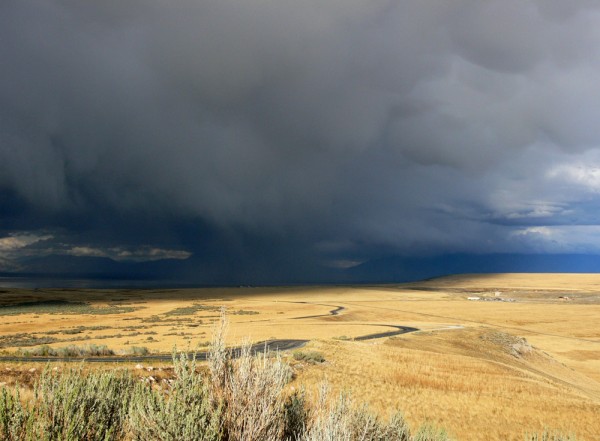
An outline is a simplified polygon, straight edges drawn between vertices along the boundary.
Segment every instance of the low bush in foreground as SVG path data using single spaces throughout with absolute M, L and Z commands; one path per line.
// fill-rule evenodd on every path
M 174 366 L 176 379 L 167 390 L 153 388 L 143 383 L 138 383 L 133 391 L 129 415 L 128 427 L 131 437 L 135 440 L 159 440 L 163 441 L 196 440 L 208 441 L 222 439 L 221 421 L 223 416 L 222 401 L 213 399 L 209 386 L 202 376 L 196 373 L 196 359 L 190 361 L 184 353 L 178 357 L 174 355 Z
M 252 355 L 249 344 L 234 355 L 224 347 L 224 323 L 215 333 L 208 361 L 208 373 L 198 369 L 194 358 L 190 359 L 185 354 L 173 355 L 175 379 L 156 383 L 136 380 L 128 370 L 85 372 L 81 366 L 65 372 L 56 372 L 47 367 L 35 386 L 33 396 L 25 401 L 18 387 L 0 389 L 0 439 L 10 441 L 131 441 L 227 441 L 442 441 L 450 439 L 443 431 L 427 424 L 412 434 L 401 413 L 395 413 L 389 421 L 383 421 L 365 406 L 357 405 L 346 395 L 330 398 L 327 386 L 323 385 L 314 403 L 306 397 L 304 390 L 289 391 L 287 385 L 291 378 L 291 368 L 277 356 L 266 354 Z M 572 438 L 544 434 L 530 437 L 530 441 L 573 441 Z
M 85 375 L 81 366 L 60 374 L 46 368 L 35 386 L 33 400 L 29 403 L 22 403 L 18 387 L 10 392 L 3 387 L 0 397 L 0 439 L 9 441 L 52 440 L 118 440 L 125 439 L 127 427 L 129 404 L 135 382 L 132 376 L 123 371 L 107 372 L 97 372 Z

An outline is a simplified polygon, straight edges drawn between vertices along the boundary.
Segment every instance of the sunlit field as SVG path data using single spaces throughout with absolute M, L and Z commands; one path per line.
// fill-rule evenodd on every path
M 552 428 L 588 441 L 600 439 L 600 275 L 507 274 L 456 276 L 400 285 L 333 287 L 258 287 L 172 290 L 2 290 L 0 297 L 0 348 L 6 356 L 18 355 L 26 359 L 0 362 L 0 381 L 9 385 L 19 382 L 25 392 L 43 367 L 26 358 L 72 347 L 83 350 L 92 346 L 120 356 L 169 353 L 174 349 L 205 351 L 223 307 L 229 320 L 227 343 L 233 347 L 246 338 L 254 342 L 277 339 L 309 340 L 303 347 L 282 354 L 293 367 L 295 375 L 290 387 L 305 387 L 310 397 L 324 380 L 336 391 L 348 391 L 358 402 L 366 402 L 385 418 L 395 408 L 402 409 L 409 424 L 416 427 L 428 421 L 443 427 L 457 440 L 523 440 L 525 434 Z M 140 376 L 169 376 L 169 362 L 143 362 L 122 364 Z M 378 334 L 398 331 L 395 326 L 413 327 L 419 331 L 377 338 Z M 115 366 L 111 363 L 88 365 L 84 369 L 109 369 Z M 64 369 L 67 364 L 58 362 L 57 369 Z

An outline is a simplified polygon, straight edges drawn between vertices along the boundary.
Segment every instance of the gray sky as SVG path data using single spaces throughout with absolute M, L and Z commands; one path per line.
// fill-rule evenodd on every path
M 0 9 L 0 268 L 18 265 L 26 257 L 45 255 L 106 256 L 120 261 L 201 258 L 222 267 L 271 268 L 275 271 L 308 271 L 305 264 L 343 267 L 386 255 L 433 255 L 447 253 L 600 253 L 600 1 L 588 0 L 325 0 L 170 0 L 3 0 Z

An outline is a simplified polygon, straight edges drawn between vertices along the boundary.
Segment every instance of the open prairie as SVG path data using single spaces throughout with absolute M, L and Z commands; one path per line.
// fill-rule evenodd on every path
M 175 345 L 181 350 L 204 348 L 210 341 L 212 331 L 224 306 L 229 320 L 228 342 L 233 346 L 246 337 L 255 342 L 272 339 L 310 340 L 299 352 L 306 354 L 318 352 L 325 362 L 285 354 L 297 374 L 290 388 L 305 385 L 310 393 L 325 379 L 335 391 L 350 391 L 357 401 L 365 401 L 384 416 L 394 408 L 403 410 L 408 421 L 416 427 L 427 420 L 443 427 L 457 440 L 522 440 L 526 432 L 539 432 L 546 427 L 570 433 L 584 440 L 600 440 L 600 275 L 572 274 L 494 274 L 454 276 L 406 284 L 371 286 L 205 288 L 168 290 L 41 290 L 2 289 L 0 295 L 0 348 L 5 355 L 34 353 L 41 347 L 60 348 L 70 345 L 105 345 L 116 353 L 131 353 L 133 347 L 146 347 L 152 353 L 170 353 Z M 0 381 L 27 383 L 23 373 L 28 372 L 33 362 L 0 362 Z M 412 332 L 394 335 L 405 330 L 397 327 L 417 328 Z

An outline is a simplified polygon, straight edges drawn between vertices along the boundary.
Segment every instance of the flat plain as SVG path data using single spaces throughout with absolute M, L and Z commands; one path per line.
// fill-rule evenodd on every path
M 365 402 L 385 417 L 394 409 L 401 409 L 412 427 L 427 422 L 442 426 L 457 440 L 523 440 L 525 434 L 549 428 L 576 435 L 581 440 L 600 440 L 600 274 L 492 274 L 453 276 L 405 284 L 365 286 L 260 287 L 140 290 L 34 289 L 0 289 L 0 349 L 5 355 L 35 353 L 40 347 L 59 348 L 69 345 L 105 345 L 117 354 L 130 354 L 133 347 L 145 347 L 152 353 L 170 353 L 173 349 L 202 351 L 210 343 L 212 332 L 224 307 L 229 321 L 228 343 L 235 346 L 245 339 L 255 342 L 272 339 L 309 340 L 297 353 L 321 353 L 324 363 L 284 353 L 296 373 L 290 388 L 306 387 L 310 395 L 324 380 L 337 392 L 348 391 L 357 402 Z M 0 382 L 28 385 L 41 367 L 32 361 L 16 362 L 1 361 Z M 398 331 L 398 326 L 411 327 L 418 331 L 392 336 L 379 335 Z M 113 364 L 88 365 L 96 370 L 114 368 Z

